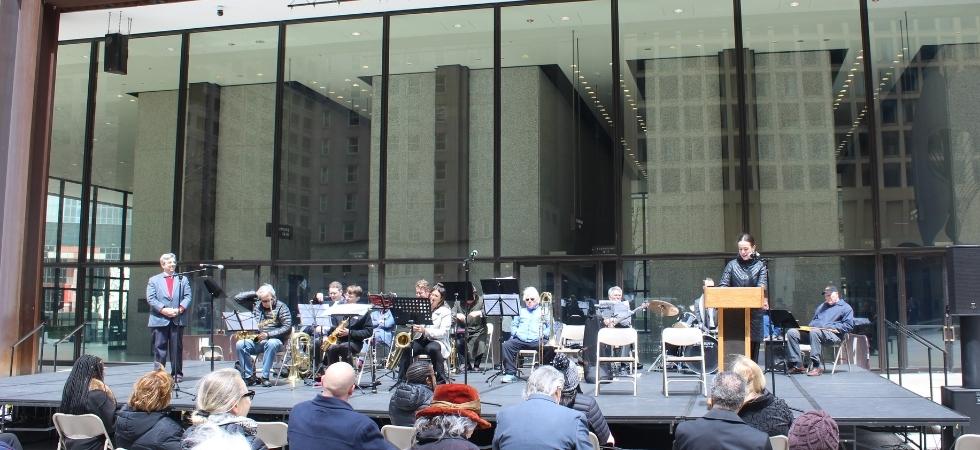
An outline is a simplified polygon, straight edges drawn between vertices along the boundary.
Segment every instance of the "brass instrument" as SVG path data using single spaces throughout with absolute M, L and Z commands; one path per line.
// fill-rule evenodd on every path
M 413 340 L 411 334 L 406 331 L 396 334 L 394 341 L 394 348 L 390 351 L 386 361 L 385 368 L 388 370 L 394 370 L 398 365 L 403 351 L 409 346 Z
M 289 345 L 289 352 L 290 364 L 288 378 L 291 386 L 295 386 L 297 381 L 310 375 L 312 370 L 311 359 L 309 353 L 311 347 L 312 339 L 307 333 L 301 332 L 294 332 L 290 338 Z
M 552 298 L 552 293 L 548 292 L 542 292 L 540 295 L 540 300 L 541 314 L 538 337 L 538 356 L 541 361 L 544 357 L 544 349 L 546 345 L 553 345 L 550 340 L 546 340 L 545 331 L 545 325 L 548 324 L 548 330 L 554 330 L 554 320 L 552 307 L 553 303 Z
M 325 337 L 321 345 L 321 351 L 325 352 L 331 347 L 337 344 L 340 338 L 339 334 L 342 330 L 346 330 L 348 323 L 349 319 L 344 319 L 335 329 L 331 334 Z
M 237 340 L 246 340 L 258 341 L 258 335 L 261 334 L 263 329 L 274 324 L 276 319 L 266 319 L 259 322 L 257 326 L 258 330 L 245 330 L 236 332 L 235 336 Z

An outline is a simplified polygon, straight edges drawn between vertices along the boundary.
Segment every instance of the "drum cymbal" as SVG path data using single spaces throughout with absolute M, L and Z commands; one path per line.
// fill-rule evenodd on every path
M 649 300 L 648 310 L 654 313 L 659 314 L 662 316 L 669 317 L 677 316 L 680 311 L 678 307 L 666 301 L 654 299 Z

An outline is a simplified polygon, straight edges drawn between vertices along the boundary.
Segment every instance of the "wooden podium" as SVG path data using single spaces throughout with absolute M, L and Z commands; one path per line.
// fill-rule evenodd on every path
M 727 351 L 744 355 L 750 355 L 751 331 L 751 308 L 762 308 L 765 296 L 765 287 L 704 287 L 704 302 L 705 308 L 716 308 L 718 312 L 718 371 L 725 370 L 725 356 Z M 739 321 L 739 311 L 744 319 Z

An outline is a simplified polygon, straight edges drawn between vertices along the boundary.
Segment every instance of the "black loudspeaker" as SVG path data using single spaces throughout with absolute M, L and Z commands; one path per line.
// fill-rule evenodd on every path
M 128 36 L 120 33 L 110 33 L 105 36 L 104 72 L 112 73 L 122 75 L 127 75 L 128 47 Z
M 946 262 L 950 315 L 980 315 L 980 246 L 952 246 L 947 248 Z

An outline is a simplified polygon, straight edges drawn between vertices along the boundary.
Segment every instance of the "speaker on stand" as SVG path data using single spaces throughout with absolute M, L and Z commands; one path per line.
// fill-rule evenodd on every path
M 958 316 L 960 324 L 960 354 L 962 373 L 962 387 L 943 386 L 941 393 L 942 404 L 960 413 L 973 418 L 980 417 L 980 350 L 980 246 L 956 245 L 947 248 L 946 257 L 947 284 L 949 304 L 948 308 L 950 316 Z M 962 428 L 962 433 L 980 434 L 980 423 L 974 421 Z M 951 448 L 954 436 L 952 428 L 947 428 L 943 434 L 944 448 Z

